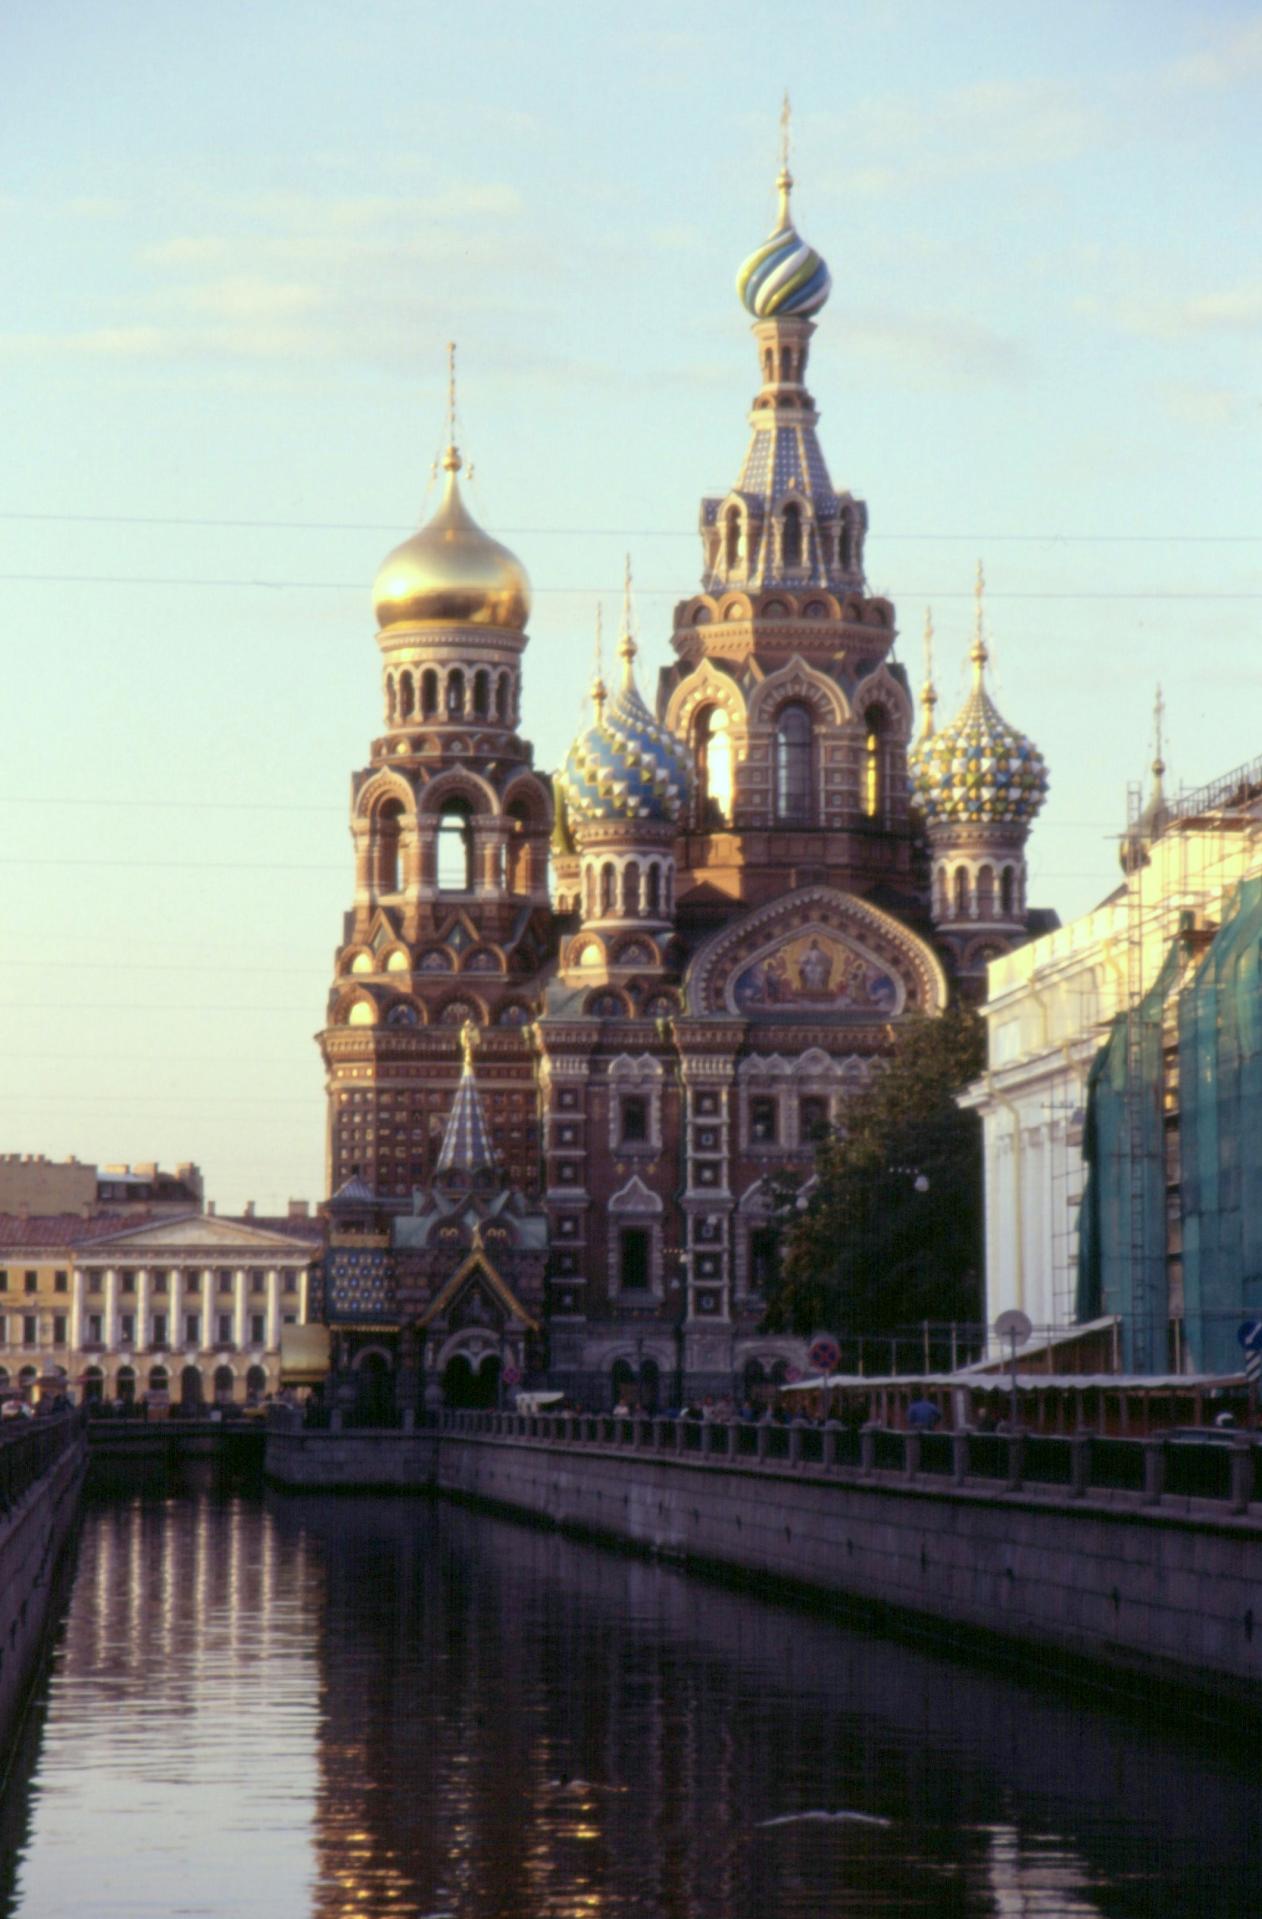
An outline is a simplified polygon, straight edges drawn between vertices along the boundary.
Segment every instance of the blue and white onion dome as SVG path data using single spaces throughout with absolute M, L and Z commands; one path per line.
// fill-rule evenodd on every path
M 778 177 L 780 204 L 776 228 L 764 243 L 745 260 L 737 275 L 737 290 L 746 309 L 756 319 L 811 317 L 822 309 L 831 291 L 831 276 L 822 256 L 801 239 L 793 225 L 789 208 L 789 198 L 793 182 L 786 165 Z
M 1030 825 L 1040 809 L 1048 789 L 1048 769 L 1036 745 L 1005 721 L 984 687 L 987 650 L 979 634 L 970 653 L 974 674 L 972 690 L 955 719 L 940 731 L 923 736 L 908 753 L 908 766 L 912 795 L 930 828 L 955 825 Z
M 655 719 L 643 701 L 634 680 L 635 643 L 627 633 L 618 648 L 623 664 L 623 683 L 610 699 L 599 674 L 593 687 L 594 720 L 576 738 L 557 777 L 570 825 L 579 828 L 585 823 L 640 820 L 673 824 L 684 811 L 689 791 L 690 766 L 684 745 Z

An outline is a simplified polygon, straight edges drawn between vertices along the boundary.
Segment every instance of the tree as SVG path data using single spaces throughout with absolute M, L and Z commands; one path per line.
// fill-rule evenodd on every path
M 984 1023 L 972 1009 L 954 1008 L 937 1018 L 917 1018 L 900 1031 L 896 1055 L 846 1107 L 844 1128 L 825 1137 L 816 1148 L 816 1179 L 804 1211 L 781 1205 L 778 1216 L 788 1218 L 778 1274 L 767 1283 L 766 1329 L 809 1333 L 822 1327 L 842 1336 L 886 1332 L 922 1321 L 979 1318 L 983 1222 L 981 1128 L 977 1114 L 960 1110 L 954 1097 L 984 1069 Z

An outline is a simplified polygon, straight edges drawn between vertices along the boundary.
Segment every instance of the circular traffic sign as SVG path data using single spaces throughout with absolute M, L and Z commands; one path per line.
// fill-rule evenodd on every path
M 994 1322 L 994 1332 L 1000 1339 L 1010 1339 L 1019 1344 L 1025 1343 L 1030 1337 L 1033 1329 L 1031 1320 L 1022 1310 L 1014 1308 L 1001 1313 Z
M 1252 1319 L 1243 1322 L 1237 1329 L 1237 1338 L 1239 1343 L 1246 1352 L 1262 1351 L 1262 1320 Z
M 817 1334 L 813 1339 L 808 1349 L 808 1358 L 812 1366 L 822 1373 L 831 1373 L 837 1366 L 840 1356 L 839 1344 L 834 1337 L 828 1334 Z

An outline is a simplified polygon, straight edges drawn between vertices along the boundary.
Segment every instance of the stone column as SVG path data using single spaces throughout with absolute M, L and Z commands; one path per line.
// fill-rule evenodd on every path
M 104 1278 L 103 1313 L 103 1333 L 106 1350 L 112 1354 L 116 1351 L 118 1340 L 118 1281 L 116 1268 L 110 1267 L 105 1269 Z
M 149 1348 L 149 1325 L 150 1285 L 148 1269 L 143 1267 L 137 1270 L 135 1304 L 136 1330 L 135 1347 L 137 1354 Z M 137 1389 L 139 1393 L 143 1386 L 138 1368 Z
M 280 1309 L 280 1274 L 274 1269 L 269 1269 L 266 1276 L 266 1303 L 265 1344 L 269 1353 L 279 1353 L 281 1320 Z
M 76 1267 L 72 1269 L 71 1282 L 72 1289 L 68 1322 L 68 1346 L 72 1363 L 69 1369 L 72 1374 L 82 1371 L 82 1367 L 78 1362 L 81 1357 L 80 1349 L 82 1344 L 86 1280 L 82 1268 Z
M 201 1330 L 200 1347 L 203 1351 L 214 1345 L 214 1275 L 212 1269 L 203 1269 L 200 1290 Z
M 247 1275 L 245 1269 L 236 1269 L 234 1279 L 233 1340 L 238 1352 L 242 1352 L 246 1348 L 247 1318 Z

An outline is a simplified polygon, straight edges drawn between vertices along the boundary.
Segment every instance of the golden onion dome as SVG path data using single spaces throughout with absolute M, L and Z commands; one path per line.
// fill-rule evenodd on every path
M 480 528 L 464 506 L 457 479 L 462 459 L 453 445 L 443 459 L 448 478 L 443 498 L 432 520 L 387 555 L 374 582 L 374 606 L 379 627 L 418 622 L 488 626 L 522 631 L 527 621 L 531 602 L 529 578 L 519 559 Z

